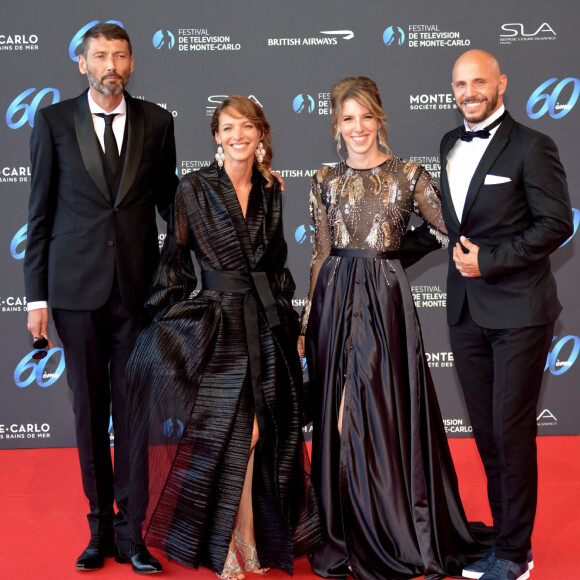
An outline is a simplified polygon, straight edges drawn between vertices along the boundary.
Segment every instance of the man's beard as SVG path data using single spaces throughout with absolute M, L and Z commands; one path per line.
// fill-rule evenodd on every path
M 90 70 L 88 70 L 88 78 L 90 86 L 98 92 L 106 96 L 114 96 L 122 93 L 124 89 L 129 83 L 130 75 L 128 74 L 124 77 L 114 72 L 110 72 L 103 75 L 100 79 L 92 75 Z M 105 83 L 104 81 L 108 78 L 116 78 L 119 82 L 115 84 Z
M 497 92 L 490 100 L 485 98 L 481 101 L 476 99 L 464 99 L 458 106 L 459 111 L 469 124 L 479 124 L 489 117 L 496 108 L 498 103 L 499 93 Z M 465 109 L 464 104 L 471 102 L 485 102 L 485 108 L 483 112 L 470 118 L 470 113 Z

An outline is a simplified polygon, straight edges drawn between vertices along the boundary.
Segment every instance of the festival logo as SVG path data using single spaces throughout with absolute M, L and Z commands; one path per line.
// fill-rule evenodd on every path
M 572 208 L 573 218 L 573 231 L 572 235 L 559 247 L 562 247 L 569 243 L 577 232 L 579 224 L 580 224 L 580 211 L 576 208 Z
M 569 335 L 559 339 L 557 336 L 553 336 L 552 347 L 548 355 L 544 371 L 549 370 L 552 375 L 561 375 L 567 372 L 574 364 L 580 352 L 580 340 L 579 336 Z
M 508 23 L 502 24 L 501 28 L 502 32 L 499 40 L 500 44 L 511 44 L 515 42 L 541 41 L 552 40 L 556 40 L 557 35 L 553 28 L 547 22 L 543 22 L 535 31 L 532 27 L 525 27 L 523 23 Z
M 472 434 L 472 426 L 464 424 L 464 419 L 443 419 L 444 428 L 446 433 L 455 434 Z
M 297 114 L 306 113 L 310 114 L 315 111 L 316 107 L 315 101 L 312 96 L 306 93 L 301 93 L 294 98 L 293 103 L 293 109 Z
M 26 123 L 33 127 L 35 113 L 42 102 L 43 106 L 58 103 L 60 99 L 60 93 L 58 89 L 54 88 L 47 88 L 40 90 L 35 96 L 31 96 L 38 90 L 35 88 L 31 88 L 24 91 L 14 99 L 8 108 L 5 117 L 8 127 L 15 130 L 20 128 Z M 49 100 L 52 93 L 52 101 Z
M 385 45 L 390 46 L 402 46 L 405 41 L 405 32 L 401 27 L 397 26 L 388 26 L 383 33 L 383 41 Z
M 81 28 L 74 36 L 69 45 L 69 55 L 72 61 L 78 64 L 78 57 L 80 53 L 80 47 L 82 43 L 83 38 L 86 32 L 95 25 L 100 23 L 99 19 L 94 21 L 90 22 Z M 115 20 L 109 20 L 105 22 L 108 23 L 115 24 L 123 28 L 122 22 Z
M 316 100 L 310 93 L 303 92 L 296 95 L 292 102 L 292 107 L 295 113 L 306 116 L 311 114 L 326 115 L 331 115 L 330 96 L 330 92 L 321 92 L 315 93 L 317 96 Z
M 184 429 L 184 425 L 181 420 L 177 419 L 168 418 L 163 424 L 162 428 L 164 436 L 168 438 L 179 437 L 183 434 Z
M 439 156 L 412 156 L 408 159 L 419 164 L 427 171 L 428 171 L 432 178 L 439 179 L 441 167 L 440 162 Z
M 10 245 L 10 252 L 13 258 L 17 260 L 23 259 L 25 255 L 25 247 L 22 247 L 27 238 L 27 224 L 26 224 L 20 228 L 13 238 Z
M 185 175 L 193 171 L 196 171 L 204 167 L 207 167 L 212 163 L 208 160 L 185 160 L 181 162 L 181 175 Z
M 558 82 L 558 78 L 553 78 L 549 79 L 540 85 L 530 96 L 527 103 L 527 114 L 532 119 L 537 119 L 543 116 L 547 113 L 554 119 L 560 119 L 569 113 L 575 105 L 580 95 L 580 79 L 572 77 L 568 77 Z
M 384 30 L 382 39 L 386 46 L 401 46 L 406 43 L 411 48 L 422 48 L 461 47 L 467 47 L 471 45 L 471 39 L 463 38 L 460 31 L 450 31 L 440 30 L 439 24 L 409 24 L 406 34 L 404 29 L 399 26 L 390 26 Z
M 18 364 L 14 372 L 14 380 L 16 385 L 21 388 L 27 387 L 35 381 L 39 387 L 48 387 L 54 384 L 60 377 L 65 369 L 65 358 L 63 349 L 59 347 L 54 347 L 49 349 L 46 356 L 38 360 L 33 358 L 37 350 L 30 351 Z
M 209 29 L 205 28 L 182 28 L 178 30 L 177 40 L 178 42 L 178 50 L 181 52 L 203 52 L 226 51 L 239 51 L 242 47 L 241 43 L 233 41 L 231 35 L 225 34 L 210 34 Z M 166 29 L 163 34 L 172 34 Z
M 308 226 L 304 225 L 300 225 L 295 232 L 295 239 L 297 243 L 302 244 L 309 240 L 310 244 L 313 244 L 314 237 L 315 231 L 314 227 L 311 225 Z
M 31 175 L 30 166 L 10 167 L 7 166 L 0 169 L 0 183 L 7 183 L 26 182 L 30 181 Z
M 47 423 L 14 423 L 10 424 L 0 424 L 0 440 L 9 439 L 45 439 L 50 438 L 51 425 Z
M 38 35 L 34 34 L 8 34 L 0 33 L 0 52 L 13 52 L 36 51 L 39 47 L 38 43 L 39 41 Z
M 0 298 L 0 308 L 3 313 L 14 312 L 26 312 L 26 306 L 27 302 L 25 296 L 20 297 L 16 296 L 4 296 Z
M 446 304 L 446 298 L 447 294 L 437 285 L 412 285 L 411 289 L 416 308 L 445 308 Z
M 165 48 L 170 50 L 174 48 L 175 42 L 175 38 L 172 32 L 168 30 L 158 30 L 153 37 L 153 46 L 158 50 Z

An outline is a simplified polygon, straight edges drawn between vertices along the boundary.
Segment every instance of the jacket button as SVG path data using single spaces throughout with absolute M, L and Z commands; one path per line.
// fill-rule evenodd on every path
M 108 242 L 108 246 L 111 247 L 113 247 L 115 245 L 114 241 L 110 240 Z

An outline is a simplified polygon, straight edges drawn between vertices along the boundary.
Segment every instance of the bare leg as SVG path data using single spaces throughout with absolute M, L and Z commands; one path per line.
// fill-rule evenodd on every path
M 339 411 L 337 428 L 340 436 L 342 435 L 342 427 L 344 408 L 345 390 L 343 389 L 340 406 Z
M 235 546 L 243 557 L 245 571 L 257 574 L 265 574 L 270 568 L 261 568 L 257 556 L 255 548 L 254 520 L 253 516 L 252 497 L 252 482 L 254 462 L 254 450 L 259 438 L 259 432 L 256 417 L 254 421 L 250 453 L 238 513 L 237 525 L 234 531 L 234 538 L 236 538 Z M 237 580 L 241 580 L 239 576 Z

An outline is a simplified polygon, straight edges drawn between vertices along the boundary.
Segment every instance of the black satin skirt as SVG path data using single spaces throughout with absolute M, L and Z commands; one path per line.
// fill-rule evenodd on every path
M 307 335 L 307 356 L 314 413 L 312 475 L 322 501 L 328 541 L 310 556 L 313 571 L 322 577 L 345 578 L 350 574 L 359 579 L 407 579 L 424 575 L 429 579 L 460 575 L 464 565 L 483 557 L 491 542 L 491 533 L 480 524 L 481 533 L 476 533 L 466 518 L 433 384 L 425 357 L 419 323 L 406 275 L 398 259 L 355 257 L 344 252 L 339 256 L 330 256 L 321 269 L 312 302 Z M 344 392 L 344 410 L 341 437 L 337 429 L 338 412 Z

